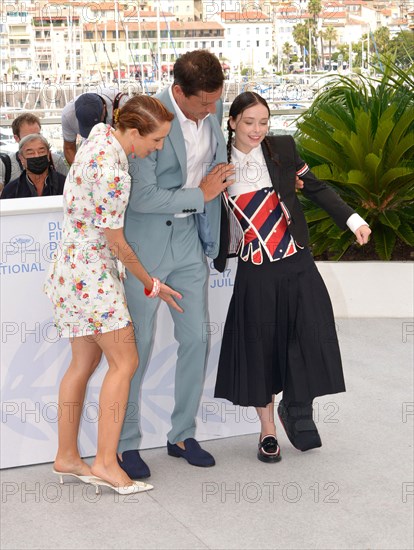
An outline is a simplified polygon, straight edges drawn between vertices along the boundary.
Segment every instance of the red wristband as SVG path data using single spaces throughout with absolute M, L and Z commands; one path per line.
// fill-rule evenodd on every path
M 144 286 L 144 291 L 145 295 L 149 298 L 153 298 L 157 297 L 160 291 L 160 286 L 161 284 L 159 279 L 157 278 L 152 278 L 153 284 L 151 291 L 147 290 Z

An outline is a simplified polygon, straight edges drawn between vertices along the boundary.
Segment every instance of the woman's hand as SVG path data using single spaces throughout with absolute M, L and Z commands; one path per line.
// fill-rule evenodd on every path
M 182 295 L 178 292 L 174 290 L 167 285 L 162 282 L 160 286 L 160 291 L 158 297 L 167 303 L 171 307 L 182 313 L 183 309 L 176 303 L 175 299 L 181 299 Z
M 299 190 L 304 188 L 304 184 L 303 180 L 302 180 L 296 175 L 295 187 L 296 193 Z
M 355 234 L 358 244 L 363 245 L 368 243 L 370 234 L 371 234 L 371 230 L 368 225 L 361 225 L 355 232 Z
M 139 279 L 147 290 L 146 294 L 148 295 L 154 287 L 154 279 L 148 273 L 143 266 L 133 250 L 124 238 L 123 228 L 111 229 L 105 227 L 104 233 L 111 251 L 118 259 L 130 272 L 133 275 Z M 183 312 L 183 310 L 175 301 L 175 299 L 181 299 L 182 295 L 163 283 L 160 283 L 160 291 L 156 295 L 167 303 L 171 307 L 175 309 L 179 312 Z M 120 278 L 125 271 L 121 268 L 120 273 Z

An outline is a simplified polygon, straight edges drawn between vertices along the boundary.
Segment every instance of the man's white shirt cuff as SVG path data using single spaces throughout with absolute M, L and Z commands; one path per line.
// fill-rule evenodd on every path
M 358 214 L 354 212 L 348 219 L 346 223 L 346 224 L 353 233 L 355 233 L 358 228 L 362 225 L 368 225 L 366 221 Z

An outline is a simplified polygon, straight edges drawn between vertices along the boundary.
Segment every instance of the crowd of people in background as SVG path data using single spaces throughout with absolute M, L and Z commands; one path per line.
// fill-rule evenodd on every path
M 20 115 L 12 122 L 12 130 L 14 138 L 18 146 L 18 152 L 11 154 L 0 152 L 0 199 L 19 198 L 58 195 L 62 194 L 64 180 L 75 158 L 77 146 L 80 140 L 86 139 L 95 125 L 101 122 L 109 124 L 114 128 L 114 115 L 129 99 L 128 95 L 113 89 L 100 89 L 98 93 L 83 93 L 68 103 L 62 110 L 61 125 L 63 140 L 63 154 L 53 153 L 46 139 L 41 133 L 42 129 L 40 119 L 35 114 L 28 112 Z M 26 136 L 38 134 L 47 152 L 39 146 L 29 151 L 30 160 L 28 165 L 26 152 L 22 150 L 21 142 Z M 36 161 L 32 159 L 43 156 L 44 169 L 41 174 L 35 173 L 30 169 Z M 55 184 L 58 179 L 60 184 Z

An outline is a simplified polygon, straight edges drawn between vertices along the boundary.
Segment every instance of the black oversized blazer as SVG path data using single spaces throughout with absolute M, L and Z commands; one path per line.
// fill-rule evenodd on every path
M 266 139 L 270 145 L 271 157 L 266 146 L 262 143 L 262 149 L 273 187 L 283 203 L 290 219 L 289 230 L 295 241 L 302 246 L 306 246 L 309 242 L 309 233 L 307 223 L 295 189 L 296 173 L 304 167 L 305 163 L 299 156 L 294 140 L 291 136 L 267 136 Z M 303 194 L 308 198 L 327 212 L 341 229 L 347 229 L 346 222 L 351 215 L 356 212 L 346 204 L 333 189 L 324 182 L 318 179 L 308 170 L 301 178 L 304 183 Z M 219 272 L 224 272 L 229 249 L 229 229 L 228 210 L 222 200 L 221 228 L 219 253 L 214 262 L 215 267 Z

